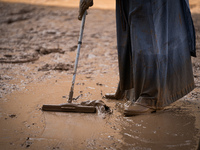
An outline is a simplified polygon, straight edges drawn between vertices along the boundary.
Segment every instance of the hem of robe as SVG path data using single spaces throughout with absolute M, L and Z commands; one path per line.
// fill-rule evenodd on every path
M 138 104 L 151 108 L 159 110 L 164 108 L 164 107 L 168 106 L 172 103 L 178 100 L 186 95 L 192 91 L 195 87 L 194 83 L 190 84 L 184 88 L 179 91 L 178 91 L 166 98 L 165 98 L 164 102 L 163 100 L 156 100 L 156 98 L 150 97 L 142 97 L 142 96 L 137 99 L 136 102 L 136 103 L 140 103 Z
M 167 106 L 183 97 L 189 93 L 195 88 L 195 85 L 196 84 L 192 83 L 190 84 L 184 88 L 179 91 L 178 91 L 171 95 L 167 98 L 166 99 L 166 100 L 162 102 L 158 102 L 157 100 L 156 105 L 156 109 L 162 109 Z

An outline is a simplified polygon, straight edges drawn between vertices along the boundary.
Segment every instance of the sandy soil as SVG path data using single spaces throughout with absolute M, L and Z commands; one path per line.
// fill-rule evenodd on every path
M 3 1 L 6 2 L 13 2 L 30 4 L 37 5 L 56 6 L 61 6 L 72 7 L 77 8 L 79 5 L 79 1 L 81 0 L 1 0 L 3 3 Z M 115 0 L 108 0 L 110 1 L 102 0 L 95 0 L 94 3 L 94 7 L 93 5 L 92 9 L 115 9 Z M 199 0 L 195 0 L 197 1 Z
M 100 149 L 132 149 L 147 150 L 151 149 L 196 150 L 199 145 L 200 130 L 200 57 L 200 0 L 190 0 L 191 9 L 195 26 L 197 39 L 197 53 L 198 57 L 193 59 L 193 65 L 196 88 L 189 94 L 171 105 L 162 111 L 153 114 L 133 117 L 125 117 L 123 114 L 124 101 L 113 101 L 102 98 L 105 94 L 116 90 L 118 79 L 118 71 L 116 43 L 115 21 L 114 0 L 105 1 L 96 0 L 94 8 L 89 10 L 89 15 L 87 15 L 82 47 L 74 92 L 74 98 L 77 98 L 76 103 L 88 100 L 102 100 L 113 110 L 113 114 L 101 113 L 90 114 L 72 113 L 44 112 L 41 110 L 42 104 L 57 104 L 66 103 L 70 89 L 73 71 L 73 67 L 76 54 L 78 36 L 81 22 L 77 20 L 78 10 L 78 0 L 60 0 L 55 2 L 54 0 L 33 0 L 29 1 L 21 0 L 0 0 L 0 100 L 0 149 Z

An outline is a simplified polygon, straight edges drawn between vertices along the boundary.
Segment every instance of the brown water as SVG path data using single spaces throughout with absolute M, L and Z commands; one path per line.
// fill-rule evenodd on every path
M 51 113 L 46 113 L 45 115 L 46 127 L 41 137 L 47 140 L 52 137 L 57 140 L 59 146 L 63 146 L 72 149 L 127 149 L 182 149 L 188 150 L 193 148 L 196 143 L 195 136 L 196 130 L 194 127 L 194 117 L 189 117 L 185 114 L 177 114 L 169 112 L 153 114 L 152 115 L 132 117 L 125 117 L 118 112 L 114 112 L 114 114 L 104 119 L 97 115 L 73 114 Z
M 1 130 L 0 145 L 5 149 L 10 149 L 14 148 L 19 149 L 29 147 L 33 149 L 103 149 L 167 149 L 182 150 L 195 149 L 198 141 L 197 136 L 198 131 L 195 127 L 195 118 L 189 114 L 187 114 L 188 110 L 177 108 L 170 108 L 153 114 L 129 117 L 125 117 L 123 114 L 123 101 L 116 101 L 103 99 L 106 104 L 113 110 L 113 114 L 102 114 L 98 113 L 92 114 L 77 113 L 43 112 L 40 109 L 43 104 L 56 104 L 65 103 L 66 99 L 61 97 L 65 94 L 66 87 L 70 84 L 61 79 L 63 81 L 55 84 L 51 81 L 43 84 L 32 85 L 26 88 L 25 92 L 17 93 L 7 97 L 6 102 L 1 102 L 1 120 L 5 120 L 0 124 Z M 77 89 L 83 91 L 83 96 L 78 101 L 78 102 L 90 99 L 91 97 L 102 98 L 99 92 L 103 87 L 95 85 L 93 81 L 88 82 L 84 81 L 85 85 L 76 85 Z M 85 90 L 87 90 L 88 94 L 85 94 Z M 79 95 L 75 91 L 75 96 Z

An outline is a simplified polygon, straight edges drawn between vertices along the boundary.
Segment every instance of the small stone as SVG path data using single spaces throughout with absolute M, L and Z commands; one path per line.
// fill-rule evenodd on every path
M 17 117 L 15 116 L 17 115 L 13 114 L 8 116 L 11 118 Z
M 29 144 L 25 146 L 27 147 L 27 148 L 31 146 Z

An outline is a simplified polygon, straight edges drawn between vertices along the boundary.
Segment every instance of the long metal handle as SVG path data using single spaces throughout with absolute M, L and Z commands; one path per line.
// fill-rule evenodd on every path
M 73 76 L 71 89 L 69 95 L 68 103 L 71 103 L 72 102 L 73 94 L 74 87 L 76 75 L 78 63 L 80 53 L 80 49 L 81 47 L 83 34 L 85 22 L 87 12 L 86 10 L 82 18 L 81 26 L 80 31 L 78 44 L 76 58 L 75 63 Z

